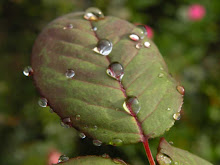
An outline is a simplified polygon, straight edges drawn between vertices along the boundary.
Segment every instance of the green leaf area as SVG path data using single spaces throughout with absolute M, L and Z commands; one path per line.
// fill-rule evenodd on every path
M 161 138 L 158 150 L 157 159 L 158 163 L 161 165 L 212 165 L 212 164 L 201 158 L 188 152 L 188 151 L 183 150 L 172 146 L 163 138 Z
M 83 157 L 79 157 L 73 158 L 65 162 L 60 163 L 58 164 L 67 165 L 93 165 L 91 164 L 96 165 L 113 165 L 118 164 L 118 165 L 122 164 L 120 165 L 125 165 L 127 164 L 123 161 L 119 159 L 114 159 L 106 158 L 95 156 L 81 156 Z
M 86 135 L 103 142 L 103 143 L 116 145 L 123 144 L 136 143 L 142 141 L 144 137 L 149 138 L 153 138 L 162 134 L 171 127 L 174 123 L 173 115 L 181 110 L 183 99 L 182 95 L 176 90 L 177 83 L 169 74 L 165 63 L 155 44 L 151 40 L 146 37 L 139 41 L 132 41 L 129 37 L 135 26 L 127 21 L 117 18 L 108 16 L 101 20 L 97 21 L 88 21 L 83 18 L 83 13 L 72 13 L 59 18 L 50 23 L 42 32 L 37 39 L 33 48 L 32 59 L 32 65 L 34 72 L 33 78 L 38 89 L 41 95 L 47 99 L 50 107 L 59 115 L 61 119 L 67 118 L 71 119 L 70 125 Z M 141 108 L 140 112 L 134 117 L 123 109 L 123 103 L 127 96 L 136 96 L 140 102 Z M 124 66 L 124 76 L 121 83 L 106 74 L 106 70 L 111 62 L 118 62 Z M 99 54 L 93 51 L 100 39 L 107 39 L 113 43 L 113 47 L 112 52 L 107 57 Z M 68 79 L 65 74 L 68 69 L 74 69 L 75 75 L 72 79 Z M 135 47 L 137 43 L 142 44 L 147 41 L 152 45 L 149 48 L 143 47 L 139 49 Z M 93 31 L 91 27 L 97 27 L 97 31 Z M 72 28 L 64 28 L 71 24 Z

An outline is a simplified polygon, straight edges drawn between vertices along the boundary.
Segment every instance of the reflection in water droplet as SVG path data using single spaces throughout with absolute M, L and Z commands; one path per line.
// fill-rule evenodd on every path
M 171 164 L 172 162 L 172 160 L 167 156 L 161 153 L 157 153 L 159 154 L 157 155 L 159 159 L 159 163 L 161 164 L 162 163 L 167 164 Z
M 97 53 L 98 53 L 105 56 L 109 55 L 111 53 L 113 46 L 112 42 L 108 41 L 110 40 L 104 39 L 102 39 L 98 41 L 97 46 L 92 50 L 95 51 Z
M 160 78 L 164 77 L 164 74 L 163 73 L 159 73 L 158 76 Z
M 73 25 L 71 24 L 66 25 L 68 26 L 63 27 L 64 30 L 68 29 L 72 29 L 73 27 Z
M 186 94 L 185 93 L 185 90 L 183 86 L 178 85 L 177 87 L 177 91 L 182 95 Z
M 144 42 L 144 46 L 147 48 L 149 48 L 151 46 L 150 42 Z
M 140 40 L 139 36 L 135 34 L 130 34 L 129 37 L 131 40 L 136 41 Z
M 88 20 L 95 21 L 100 19 L 104 19 L 104 16 L 101 10 L 97 8 L 93 7 L 88 8 L 85 12 L 84 17 L 87 21 Z
M 80 120 L 81 116 L 80 115 L 76 115 L 75 118 L 76 120 Z
M 140 43 L 138 43 L 134 46 L 138 49 L 140 49 L 144 46 Z
M 40 98 L 38 102 L 39 106 L 42 107 L 47 107 L 48 102 L 46 98 Z
M 33 70 L 32 67 L 28 66 L 24 68 L 23 73 L 25 76 L 31 76 L 33 74 Z
M 120 139 L 114 139 L 108 143 L 111 145 L 117 146 L 122 145 L 123 141 Z
M 121 81 L 124 75 L 124 70 L 123 66 L 119 63 L 118 62 L 114 62 L 110 64 L 107 70 L 106 69 L 107 74 L 113 78 L 117 79 L 117 80 Z
M 137 98 L 138 97 L 132 96 L 128 96 L 130 97 L 127 97 L 123 104 L 123 107 L 125 110 L 126 111 L 132 115 L 134 115 L 138 114 L 141 108 L 139 101 Z
M 79 133 L 79 137 L 82 139 L 85 139 L 86 137 L 87 136 L 83 133 Z
M 170 109 L 172 108 L 167 108 L 168 111 L 172 110 Z
M 58 163 L 64 162 L 70 160 L 68 159 L 70 158 L 65 155 L 61 155 L 58 160 Z
M 182 115 L 178 112 L 174 114 L 173 117 L 175 120 L 180 120 L 181 116 Z
M 68 69 L 65 74 L 67 78 L 72 78 L 76 75 L 75 74 L 74 70 L 70 69 Z
M 102 144 L 103 143 L 99 140 L 93 140 L 93 145 L 97 146 L 101 146 Z

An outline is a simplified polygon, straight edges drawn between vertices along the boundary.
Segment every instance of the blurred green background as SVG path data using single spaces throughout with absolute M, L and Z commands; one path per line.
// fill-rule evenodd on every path
M 163 135 L 168 141 L 172 141 L 174 146 L 187 150 L 202 157 L 215 164 L 220 164 L 220 0 L 202 0 L 198 1 L 190 0 L 171 0 L 167 1 L 157 0 L 0 0 L 0 7 L 0 108 L 0 139 L 1 143 L 0 156 L 0 165 L 47 165 L 49 154 L 54 151 L 73 157 L 81 155 L 101 155 L 106 153 L 113 157 L 119 157 L 133 165 L 144 165 L 147 161 L 142 144 L 137 144 L 118 147 L 107 146 L 97 147 L 92 145 L 91 139 L 80 139 L 77 132 L 73 129 L 67 129 L 60 126 L 60 119 L 53 113 L 49 113 L 49 107 L 45 108 L 40 108 L 37 104 L 39 95 L 34 86 L 33 82 L 30 77 L 25 77 L 22 73 L 24 67 L 30 64 L 31 49 L 36 38 L 39 33 L 46 24 L 55 18 L 70 12 L 81 11 L 91 6 L 95 6 L 101 9 L 105 15 L 113 15 L 127 20 L 134 23 L 142 23 L 151 27 L 154 31 L 154 35 L 153 39 L 159 48 L 167 63 L 171 74 L 184 86 L 186 91 L 181 120 L 176 122 L 174 126 Z M 188 7 L 194 3 L 198 3 L 204 6 L 206 10 L 205 17 L 198 21 L 190 20 L 187 16 Z M 153 154 L 156 155 L 156 151 L 159 141 L 159 137 L 150 141 Z

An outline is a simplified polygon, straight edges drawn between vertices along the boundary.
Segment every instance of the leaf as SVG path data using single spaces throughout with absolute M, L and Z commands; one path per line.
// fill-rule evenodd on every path
M 147 41 L 151 44 L 150 48 L 146 48 L 136 49 L 137 42 L 131 40 L 129 36 L 135 27 L 133 24 L 115 17 L 106 17 L 102 20 L 89 22 L 83 18 L 83 13 L 72 13 L 59 18 L 50 23 L 42 32 L 37 39 L 33 48 L 32 59 L 32 65 L 34 72 L 33 78 L 38 89 L 41 95 L 47 99 L 49 105 L 62 119 L 67 118 L 71 119 L 70 125 L 78 130 L 95 139 L 101 140 L 103 143 L 115 145 L 123 144 L 136 143 L 142 141 L 146 138 L 153 138 L 162 134 L 174 124 L 173 114 L 180 111 L 183 101 L 183 97 L 176 89 L 177 83 L 169 74 L 165 63 L 155 44 L 151 40 L 146 37 L 140 43 Z M 137 96 L 141 105 L 141 109 L 137 116 L 133 116 L 124 110 L 122 105 L 127 96 Z M 111 62 L 118 62 L 123 65 L 125 74 L 121 83 L 106 74 L 106 70 Z M 113 44 L 113 49 L 109 56 L 102 56 L 92 50 L 100 39 L 109 39 Z M 65 74 L 68 69 L 73 69 L 76 75 L 71 79 L 66 78 Z M 98 28 L 95 32 L 91 30 L 94 26 Z M 71 24 L 72 28 L 66 28 Z
M 119 159 L 115 159 L 105 158 L 97 156 L 81 156 L 83 157 L 79 157 L 73 158 L 67 161 L 62 163 L 58 163 L 58 164 L 67 165 L 92 165 L 90 164 L 99 165 L 113 165 L 118 164 L 125 165 L 127 164 L 123 161 Z
M 186 151 L 172 146 L 163 138 L 161 138 L 160 143 L 158 148 L 157 159 L 158 163 L 161 165 L 171 164 L 184 165 L 210 165 L 212 164 L 203 159 Z

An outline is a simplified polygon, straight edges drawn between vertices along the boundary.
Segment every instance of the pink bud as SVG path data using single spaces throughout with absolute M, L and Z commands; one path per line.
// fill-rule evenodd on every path
M 147 33 L 148 38 L 152 39 L 154 37 L 154 33 L 153 29 L 149 26 L 145 25 L 145 26 Z
M 188 14 L 188 18 L 193 21 L 198 21 L 200 20 L 204 17 L 206 13 L 206 9 L 204 8 L 205 7 L 199 4 L 192 4 L 194 5 L 189 6 L 187 13 Z
M 48 163 L 46 164 L 51 165 L 59 163 L 58 162 L 58 160 L 61 155 L 61 153 L 57 152 L 59 151 L 53 150 L 49 153 L 48 158 Z

